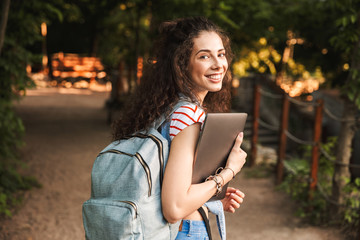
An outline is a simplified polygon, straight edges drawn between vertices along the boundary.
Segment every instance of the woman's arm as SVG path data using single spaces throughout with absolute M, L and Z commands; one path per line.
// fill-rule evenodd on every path
M 215 181 L 209 181 L 197 184 L 192 184 L 191 185 L 195 151 L 200 131 L 200 124 L 196 123 L 187 127 L 174 137 L 171 144 L 171 148 L 169 158 L 166 167 L 162 189 L 162 206 L 164 217 L 171 223 L 176 222 L 182 219 L 198 209 L 200 207 L 214 195 L 216 191 L 216 185 Z M 238 173 L 245 162 L 246 154 L 239 155 L 237 150 L 233 153 L 235 148 L 239 148 L 243 139 L 238 137 L 229 158 L 228 163 L 231 158 L 230 165 L 235 172 Z M 224 170 L 220 173 L 224 181 L 224 185 L 231 180 L 233 176 L 232 172 L 228 170 Z M 219 176 L 217 180 L 222 181 L 222 180 Z
M 201 206 L 216 192 L 215 183 L 214 181 L 198 184 L 191 184 L 194 159 L 195 152 L 200 130 L 200 123 L 196 123 L 187 127 L 174 137 L 171 144 L 170 153 L 166 167 L 162 189 L 162 206 L 164 217 L 171 223 L 176 222 L 193 212 Z

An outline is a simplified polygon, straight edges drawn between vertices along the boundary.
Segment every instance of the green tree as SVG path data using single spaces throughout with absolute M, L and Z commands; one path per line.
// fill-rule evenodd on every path
M 0 158 L 0 214 L 12 215 L 9 210 L 12 202 L 17 202 L 14 193 L 19 190 L 24 190 L 38 185 L 34 179 L 20 175 L 17 171 L 20 165 L 17 154 L 18 149 L 23 143 L 22 137 L 24 133 L 24 127 L 20 118 L 14 112 L 13 105 L 13 101 L 17 100 L 24 93 L 26 89 L 34 85 L 27 75 L 26 69 L 27 65 L 40 60 L 39 56 L 32 54 L 29 48 L 41 40 L 40 27 L 41 23 L 50 21 L 52 13 L 61 16 L 61 14 L 54 5 L 55 2 L 41 1 L 28 1 L 12 0 L 3 5 L 2 12 L 5 13 L 7 8 L 9 9 L 6 30 L 5 32 L 4 14 L 2 15 L 1 28 L 2 29 L 0 38 L 3 42 L 0 58 Z
M 341 51 L 344 59 L 350 63 L 350 69 L 341 89 L 344 100 L 344 109 L 342 117 L 345 121 L 342 122 L 340 131 L 338 149 L 336 157 L 335 171 L 333 179 L 332 198 L 339 204 L 344 204 L 344 197 L 343 190 L 350 178 L 350 173 L 347 165 L 350 164 L 352 141 L 356 132 L 359 128 L 360 122 L 360 118 L 356 116 L 360 108 L 360 1 L 356 0 L 346 0 L 344 1 L 334 0 L 331 1 L 332 7 L 338 11 L 338 15 L 334 24 L 337 31 L 330 40 L 335 49 Z M 335 211 L 336 212 L 340 211 L 339 206 L 334 205 Z

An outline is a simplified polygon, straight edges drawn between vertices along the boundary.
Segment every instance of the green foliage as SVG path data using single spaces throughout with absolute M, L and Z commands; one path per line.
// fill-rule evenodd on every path
M 14 159 L 16 158 L 15 154 L 16 148 L 21 146 L 23 143 L 22 138 L 24 131 L 24 127 L 21 121 L 15 114 L 11 106 L 8 102 L 2 100 L 0 103 L 0 140 L 1 144 L 0 151 L 0 159 Z
M 338 8 L 338 14 L 335 20 L 334 25 L 338 29 L 337 34 L 330 39 L 330 43 L 337 49 L 344 51 L 345 54 L 352 54 L 352 50 L 354 49 L 354 44 L 359 40 L 359 36 L 360 32 L 357 25 L 359 10 L 357 5 L 359 5 L 360 1 L 356 0 L 352 1 L 347 1 L 334 0 L 330 2 L 334 5 L 332 6 Z
M 310 201 L 309 200 L 310 166 L 309 159 L 311 152 L 311 148 L 306 146 L 304 156 L 301 158 L 297 158 L 288 160 L 284 163 L 287 173 L 284 182 L 278 187 L 288 193 L 292 198 L 298 202 L 298 206 L 297 215 L 307 219 L 312 223 L 325 225 L 332 224 L 342 224 L 349 228 L 358 226 L 360 217 L 359 215 L 360 199 L 360 179 L 357 179 L 353 182 L 347 181 L 349 182 L 343 192 L 345 196 L 345 205 L 343 206 L 340 219 L 335 219 L 330 214 L 329 208 L 331 205 L 327 198 L 331 195 L 332 187 L 332 178 L 334 171 L 334 163 L 323 155 L 319 158 L 318 175 L 318 185 L 314 192 L 312 192 L 312 197 Z M 330 137 L 326 143 L 322 145 L 323 150 L 334 159 L 335 148 L 337 141 L 337 137 Z
M 22 137 L 25 131 L 21 119 L 15 115 L 10 102 L 0 99 L 0 143 L 1 141 L 0 150 L 0 215 L 4 215 L 11 216 L 11 209 L 19 203 L 21 199 L 21 195 L 19 195 L 19 191 L 23 190 L 27 190 L 34 186 L 39 187 L 40 185 L 34 177 L 24 176 L 17 171 L 22 167 L 24 167 L 24 163 L 19 161 L 17 151 L 19 147 L 23 146 L 23 142 Z
M 291 173 L 286 176 L 286 178 L 284 182 L 283 182 L 281 187 L 289 194 L 294 198 L 296 199 L 300 198 L 301 199 L 306 197 L 306 189 L 308 185 L 309 168 L 309 164 L 308 161 L 298 158 L 300 159 L 293 159 L 290 161 L 285 161 L 284 164 L 285 169 L 286 169 Z M 287 183 L 291 183 L 292 184 L 287 184 Z
M 335 49 L 342 52 L 344 57 L 350 64 L 350 68 L 349 75 L 347 79 L 346 83 L 342 89 L 343 94 L 347 97 L 360 108 L 360 76 L 359 72 L 360 54 L 360 30 L 359 26 L 360 2 L 359 0 L 347 0 L 343 1 L 337 0 L 331 0 L 332 5 L 338 9 L 337 17 L 334 24 L 337 30 L 336 34 L 330 38 L 330 42 Z
M 23 163 L 14 161 L 9 162 L 0 162 L 0 215 L 5 215 L 11 218 L 12 214 L 11 209 L 15 208 L 21 202 L 22 198 L 22 192 L 30 189 L 34 187 L 41 187 L 41 185 L 34 177 L 30 176 L 25 176 L 19 173 L 19 168 L 24 165 Z
M 360 216 L 359 212 L 360 206 L 360 178 L 356 178 L 353 182 L 349 182 L 349 183 L 344 189 L 345 194 L 346 192 L 345 199 L 345 203 L 347 207 L 343 210 L 344 212 L 344 220 L 346 223 L 346 230 L 350 233 L 358 232 L 357 231 L 358 227 L 360 223 Z
M 22 138 L 25 130 L 21 120 L 15 113 L 13 107 L 13 101 L 18 100 L 21 95 L 25 94 L 26 89 L 35 86 L 27 75 L 26 66 L 31 65 L 33 60 L 37 58 L 37 55 L 31 51 L 31 48 L 42 40 L 40 32 L 40 26 L 42 22 L 47 22 L 51 20 L 54 13 L 61 19 L 61 13 L 55 6 L 55 2 L 59 3 L 63 1 L 37 1 L 33 0 L 27 1 L 19 1 L 15 0 L 11 1 L 5 38 L 0 58 L 0 214 L 3 215 L 11 216 L 11 210 L 21 199 L 21 195 L 19 191 L 27 190 L 34 186 L 39 188 L 39 184 L 34 178 L 22 175 L 19 172 L 24 165 L 19 159 L 17 152 L 24 143 Z

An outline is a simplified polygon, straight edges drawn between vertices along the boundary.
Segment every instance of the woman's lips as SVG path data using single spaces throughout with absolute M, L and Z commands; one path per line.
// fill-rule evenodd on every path
M 214 83 L 218 83 L 222 81 L 222 75 L 220 72 L 219 74 L 215 74 L 207 75 L 206 76 L 210 81 Z

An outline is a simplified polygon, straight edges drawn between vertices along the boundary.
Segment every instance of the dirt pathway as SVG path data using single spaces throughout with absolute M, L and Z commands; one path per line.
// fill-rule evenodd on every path
M 24 121 L 27 131 L 25 139 L 27 144 L 22 151 L 31 172 L 44 186 L 40 189 L 35 189 L 26 194 L 24 205 L 12 218 L 1 223 L 0 239 L 9 240 L 71 240 L 84 239 L 84 232 L 82 226 L 81 205 L 90 195 L 90 173 L 93 161 L 98 152 L 108 144 L 111 138 L 110 129 L 106 122 L 106 113 L 104 106 L 108 93 L 85 90 L 63 89 L 49 88 L 29 91 L 27 97 L 17 104 L 17 111 Z M 291 215 L 294 207 L 286 196 L 275 191 L 271 179 L 247 179 L 242 173 L 233 184 L 243 190 L 246 194 L 245 202 L 237 213 L 227 215 L 228 239 L 244 239 L 248 240 L 267 239 L 283 240 L 287 239 L 336 240 L 342 239 L 336 230 L 323 229 L 301 225 L 298 219 Z

